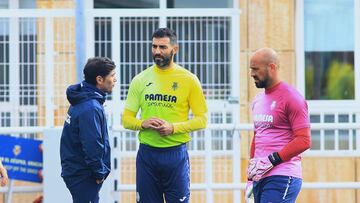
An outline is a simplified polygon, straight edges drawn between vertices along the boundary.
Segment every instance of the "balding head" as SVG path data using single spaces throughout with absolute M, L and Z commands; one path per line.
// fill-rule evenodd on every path
M 257 50 L 256 50 L 253 54 L 251 58 L 255 58 L 256 59 L 260 62 L 264 64 L 268 64 L 273 63 L 278 67 L 279 67 L 279 63 L 278 56 L 277 52 L 274 49 L 270 48 L 261 48 Z
M 280 81 L 278 75 L 279 62 L 278 55 L 274 49 L 270 48 L 263 48 L 256 50 L 252 55 L 250 61 L 251 77 L 253 77 L 254 78 L 256 87 L 261 88 L 269 88 L 276 84 Z

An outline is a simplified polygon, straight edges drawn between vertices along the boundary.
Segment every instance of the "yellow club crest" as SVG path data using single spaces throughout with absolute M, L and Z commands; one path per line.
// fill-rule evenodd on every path
M 15 156 L 18 156 L 21 152 L 21 146 L 19 145 L 15 145 L 13 149 L 13 152 Z

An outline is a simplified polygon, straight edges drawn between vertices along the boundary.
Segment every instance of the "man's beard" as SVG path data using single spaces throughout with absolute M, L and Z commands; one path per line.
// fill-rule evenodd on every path
M 267 84 L 267 80 L 263 80 L 263 81 L 258 80 L 258 82 L 255 82 L 255 84 L 257 88 L 266 88 Z
M 169 66 L 170 63 L 174 54 L 173 55 L 173 51 L 171 51 L 169 55 L 163 55 L 165 56 L 157 55 L 153 55 L 153 59 L 157 66 L 163 68 Z
M 264 76 L 263 80 L 261 80 L 257 77 L 254 77 L 256 87 L 259 88 L 267 88 L 269 81 L 269 77 L 267 72 Z M 257 83 L 256 81 L 257 79 Z

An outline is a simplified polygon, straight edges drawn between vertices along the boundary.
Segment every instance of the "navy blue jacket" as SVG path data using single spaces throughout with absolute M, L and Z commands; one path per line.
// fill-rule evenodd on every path
M 103 106 L 105 99 L 105 93 L 98 89 L 93 85 L 83 81 L 82 83 L 70 86 L 68 88 L 66 92 L 67 98 L 71 105 L 68 111 L 68 115 L 65 121 L 61 137 L 60 152 L 62 171 L 61 176 L 64 178 L 66 185 L 71 186 L 87 178 L 91 177 L 95 179 L 105 179 L 110 172 L 110 147 L 106 119 Z

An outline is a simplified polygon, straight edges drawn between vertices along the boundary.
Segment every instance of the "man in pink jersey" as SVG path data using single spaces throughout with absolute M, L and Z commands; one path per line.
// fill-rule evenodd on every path
M 273 49 L 267 48 L 261 48 L 252 55 L 250 62 L 250 66 L 251 76 L 254 80 L 257 88 L 265 88 L 264 92 L 257 94 L 253 101 L 252 107 L 254 126 L 254 135 L 251 146 L 250 155 L 250 160 L 247 173 L 248 179 L 247 189 L 253 188 L 255 203 L 281 202 L 285 203 L 295 202 L 297 196 L 301 188 L 302 180 L 301 153 L 309 148 L 311 144 L 310 135 L 310 125 L 307 104 L 302 95 L 295 89 L 289 85 L 281 81 L 279 77 L 279 62 L 277 53 Z

